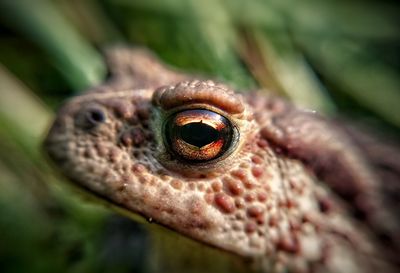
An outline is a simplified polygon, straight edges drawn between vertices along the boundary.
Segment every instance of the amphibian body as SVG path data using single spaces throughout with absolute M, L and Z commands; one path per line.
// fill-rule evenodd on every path
M 64 175 L 81 187 L 120 207 L 140 215 L 198 241 L 256 261 L 261 272 L 395 272 L 399 269 L 396 256 L 398 241 L 398 222 L 393 211 L 387 208 L 379 178 L 371 170 L 362 154 L 338 128 L 313 112 L 299 109 L 282 99 L 260 93 L 237 93 L 226 85 L 170 70 L 149 53 L 141 49 L 118 48 L 110 51 L 107 57 L 112 77 L 102 85 L 91 89 L 82 95 L 71 99 L 61 108 L 45 142 L 45 150 Z

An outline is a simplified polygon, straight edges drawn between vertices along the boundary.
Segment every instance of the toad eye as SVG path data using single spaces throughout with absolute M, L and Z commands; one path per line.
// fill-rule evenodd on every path
M 234 127 L 228 119 L 218 113 L 208 110 L 198 109 L 192 110 L 185 110 L 172 115 L 167 121 L 165 128 L 165 137 L 170 149 L 176 154 L 185 160 L 201 162 L 212 160 L 222 156 L 232 145 L 234 133 Z

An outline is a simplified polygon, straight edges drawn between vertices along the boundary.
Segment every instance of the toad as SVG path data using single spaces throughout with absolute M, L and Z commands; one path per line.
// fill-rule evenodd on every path
M 45 151 L 63 174 L 75 184 L 118 207 L 142 216 L 192 239 L 256 262 L 261 272 L 398 272 L 399 221 L 395 211 L 387 202 L 382 179 L 373 169 L 363 153 L 342 129 L 313 111 L 300 109 L 283 99 L 260 92 L 238 93 L 228 85 L 179 72 L 169 68 L 144 49 L 115 48 L 109 51 L 106 56 L 111 76 L 105 83 L 69 100 L 61 107 L 44 143 Z

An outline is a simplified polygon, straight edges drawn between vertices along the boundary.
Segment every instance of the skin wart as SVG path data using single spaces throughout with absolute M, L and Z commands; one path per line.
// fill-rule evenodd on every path
M 106 56 L 112 77 L 102 85 L 91 89 L 82 95 L 71 99 L 60 109 L 44 145 L 48 154 L 65 176 L 84 189 L 126 210 L 141 215 L 190 238 L 254 261 L 262 272 L 396 272 L 399 268 L 397 257 L 399 226 L 394 212 L 387 207 L 380 188 L 381 181 L 372 171 L 362 154 L 340 129 L 313 112 L 298 109 L 283 99 L 259 93 L 238 94 L 227 85 L 209 80 L 204 80 L 169 69 L 148 52 L 142 49 L 117 48 L 109 51 Z M 173 114 L 194 109 L 210 110 L 227 119 L 233 131 L 233 140 L 222 154 L 210 160 L 186 160 L 176 154 L 165 139 L 165 122 Z

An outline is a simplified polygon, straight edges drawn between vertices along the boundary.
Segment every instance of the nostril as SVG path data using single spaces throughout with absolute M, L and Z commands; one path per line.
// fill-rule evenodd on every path
M 106 109 L 105 109 L 99 105 L 91 105 L 89 106 L 84 108 L 79 111 L 74 117 L 76 126 L 85 130 L 89 130 L 93 129 L 97 127 L 101 124 L 106 122 L 107 118 L 107 114 Z
M 87 118 L 90 123 L 95 125 L 96 124 L 104 122 L 106 117 L 105 118 L 105 114 L 102 110 L 98 109 L 90 109 L 87 113 Z

